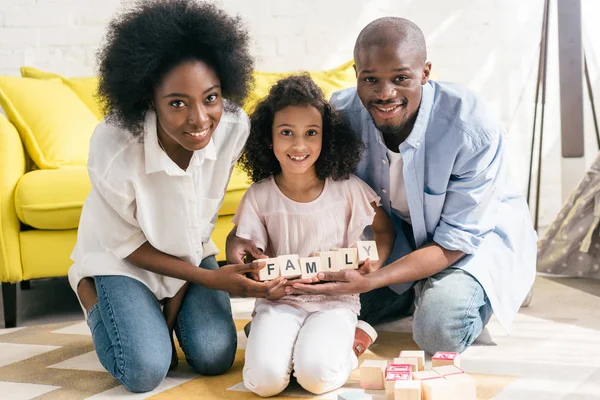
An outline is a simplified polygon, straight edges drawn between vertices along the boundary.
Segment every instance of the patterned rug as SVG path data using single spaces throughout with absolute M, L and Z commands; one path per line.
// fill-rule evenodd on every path
M 247 320 L 236 320 L 239 342 L 237 354 L 233 367 L 228 373 L 217 377 L 203 377 L 194 373 L 185 362 L 183 354 L 179 348 L 180 365 L 168 375 L 164 382 L 153 392 L 142 394 L 130 394 L 104 371 L 95 354 L 89 330 L 84 322 L 55 324 L 14 329 L 0 330 L 0 399 L 114 399 L 118 398 L 170 400 L 179 399 L 255 399 L 259 398 L 246 390 L 241 382 L 246 340 L 242 330 Z M 417 349 L 409 333 L 381 332 L 377 342 L 361 358 L 381 358 L 390 359 L 398 355 L 399 351 Z M 512 381 L 515 377 L 499 375 L 471 374 L 476 379 L 478 400 L 489 400 Z M 358 368 L 343 388 L 320 396 L 314 396 L 293 384 L 281 395 L 273 398 L 282 399 L 314 398 L 327 399 L 337 399 L 337 393 L 358 390 Z M 374 398 L 383 398 L 380 392 L 370 391 Z

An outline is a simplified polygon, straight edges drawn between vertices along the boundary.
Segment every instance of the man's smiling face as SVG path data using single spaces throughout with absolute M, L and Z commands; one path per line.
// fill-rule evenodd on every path
M 424 61 L 422 55 L 399 42 L 382 45 L 373 45 L 365 46 L 357 51 L 355 62 L 355 69 L 357 77 L 357 89 L 360 99 L 369 112 L 377 128 L 385 135 L 398 135 L 407 129 L 411 129 L 417 114 L 421 99 L 421 86 L 428 82 L 431 64 Z

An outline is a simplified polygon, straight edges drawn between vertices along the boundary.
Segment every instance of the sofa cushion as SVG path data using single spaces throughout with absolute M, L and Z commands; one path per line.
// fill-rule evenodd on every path
M 15 195 L 15 208 L 20 221 L 37 229 L 52 230 L 74 229 L 78 227 L 82 207 L 91 187 L 86 167 L 78 167 L 74 166 L 50 170 L 36 170 L 26 173 L 17 184 Z M 245 173 L 236 167 L 232 174 L 223 203 L 219 211 L 219 216 L 234 215 L 239 203 L 249 184 Z
M 26 173 L 20 180 L 15 191 L 15 207 L 19 218 L 23 223 L 38 229 L 53 230 L 73 229 L 78 227 L 82 207 L 91 187 L 86 167 L 66 167 L 50 170 L 36 170 Z
M 89 143 L 90 138 L 98 120 L 73 91 L 59 80 L 43 80 L 6 76 L 0 76 L 0 105 L 13 125 L 18 129 L 28 153 L 36 165 L 43 169 L 58 168 L 64 165 L 85 165 L 87 160 Z
M 96 117 L 99 120 L 103 119 L 104 117 L 101 107 L 96 99 L 96 95 L 98 86 L 98 78 L 95 76 L 83 77 L 67 78 L 58 74 L 44 71 L 31 67 L 21 67 L 20 71 L 22 76 L 25 77 L 37 79 L 59 79 L 73 91 L 77 95 Z

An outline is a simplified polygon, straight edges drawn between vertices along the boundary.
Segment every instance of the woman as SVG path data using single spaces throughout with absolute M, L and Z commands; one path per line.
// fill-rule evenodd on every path
M 267 283 L 250 280 L 244 274 L 257 271 L 257 265 L 230 265 L 219 268 L 214 256 L 217 250 L 210 238 L 231 171 L 249 134 L 248 118 L 239 107 L 250 87 L 253 62 L 249 52 L 249 38 L 239 19 L 231 17 L 212 5 L 188 0 L 138 1 L 109 23 L 105 44 L 99 53 L 99 93 L 108 117 L 97 126 L 91 140 L 88 166 L 92 189 L 83 208 L 69 279 L 85 311 L 98 357 L 105 368 L 131 392 L 147 392 L 157 387 L 167 374 L 173 352 L 168 326 L 161 311 L 161 301 L 178 295 L 183 298 L 178 316 L 171 315 L 180 344 L 191 367 L 203 375 L 218 375 L 229 369 L 233 362 L 237 345 L 236 333 L 227 292 L 237 295 L 259 297 L 275 296 L 283 291 L 281 279 Z

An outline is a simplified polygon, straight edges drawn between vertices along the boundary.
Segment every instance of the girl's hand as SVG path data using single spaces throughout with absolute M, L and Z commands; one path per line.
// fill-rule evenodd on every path
M 354 294 L 363 293 L 371 290 L 369 278 L 362 274 L 357 270 L 344 270 L 337 272 L 326 272 L 318 274 L 318 279 L 324 283 L 317 285 L 306 284 L 293 282 L 291 287 L 286 287 L 286 294 L 320 294 L 333 295 Z
M 216 270 L 210 272 L 211 274 L 205 286 L 218 290 L 222 290 L 236 296 L 245 297 L 249 297 L 266 298 L 272 295 L 279 295 L 282 287 L 288 282 L 285 278 L 279 277 L 271 281 L 261 282 L 254 281 L 246 276 L 246 274 L 257 274 L 260 269 L 265 267 L 265 263 L 253 263 L 249 264 L 234 264 L 226 265 Z

